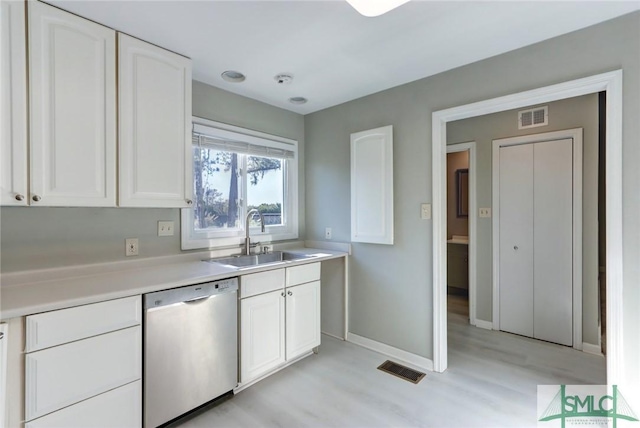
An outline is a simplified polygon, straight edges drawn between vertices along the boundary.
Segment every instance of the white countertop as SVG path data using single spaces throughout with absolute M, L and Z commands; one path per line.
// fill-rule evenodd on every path
M 1 275 L 0 300 L 0 319 L 4 320 L 21 316 L 151 292 L 237 276 L 245 274 L 309 263 L 348 256 L 346 252 L 309 248 L 287 248 L 286 251 L 308 254 L 314 257 L 278 264 L 273 264 L 241 269 L 201 261 L 211 257 L 208 252 L 186 254 L 174 256 L 143 259 L 135 262 L 121 262 L 5 274 Z

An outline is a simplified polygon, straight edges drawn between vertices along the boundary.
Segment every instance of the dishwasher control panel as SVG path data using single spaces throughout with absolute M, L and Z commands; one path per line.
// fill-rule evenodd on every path
M 218 281 L 204 283 L 150 293 L 143 295 L 143 303 L 144 309 L 151 309 L 179 303 L 194 303 L 219 294 L 237 292 L 238 288 L 238 278 L 234 277 Z

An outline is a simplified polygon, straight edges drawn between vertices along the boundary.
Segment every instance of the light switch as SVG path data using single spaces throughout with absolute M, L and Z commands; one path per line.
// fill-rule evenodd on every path
M 491 208 L 479 208 L 479 217 L 482 218 L 490 218 L 491 216 Z
M 174 222 L 172 221 L 158 221 L 158 236 L 173 236 L 174 234 Z
M 426 220 L 431 219 L 432 215 L 432 213 L 431 204 L 426 203 L 422 203 L 424 204 L 421 204 L 421 219 L 425 219 Z

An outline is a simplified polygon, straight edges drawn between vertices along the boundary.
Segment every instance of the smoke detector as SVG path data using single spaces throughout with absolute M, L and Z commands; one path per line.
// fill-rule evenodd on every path
M 289 74 L 279 74 L 274 77 L 274 79 L 278 84 L 282 85 L 291 83 L 293 79 L 293 76 Z

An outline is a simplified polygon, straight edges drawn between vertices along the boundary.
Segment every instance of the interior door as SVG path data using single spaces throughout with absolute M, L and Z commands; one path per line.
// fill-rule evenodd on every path
M 573 167 L 573 139 L 565 139 L 534 144 L 534 185 L 533 189 L 534 211 L 534 254 L 533 258 L 534 284 L 534 337 L 540 339 L 569 346 L 573 344 Z
M 500 219 L 499 233 L 500 255 L 499 272 L 500 330 L 532 337 L 534 332 L 533 281 L 533 211 L 533 144 L 500 147 L 499 211 Z

